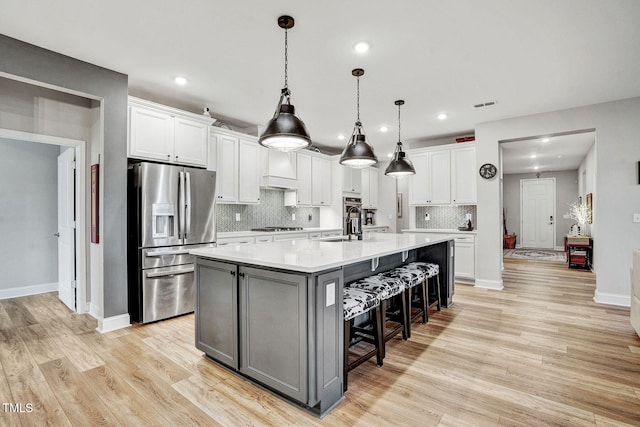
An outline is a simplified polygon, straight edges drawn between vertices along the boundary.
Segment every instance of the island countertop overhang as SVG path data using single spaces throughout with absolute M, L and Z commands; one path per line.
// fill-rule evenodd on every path
M 373 233 L 365 239 L 339 242 L 331 242 L 319 240 L 298 240 L 248 244 L 210 248 L 201 248 L 190 250 L 191 254 L 200 257 L 232 262 L 307 273 L 315 273 L 374 258 L 384 256 L 444 242 L 452 239 L 444 237 L 436 239 L 417 234 Z

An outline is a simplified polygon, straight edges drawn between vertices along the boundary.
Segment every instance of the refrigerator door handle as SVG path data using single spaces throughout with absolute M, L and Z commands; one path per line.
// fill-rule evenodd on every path
M 189 254 L 189 250 L 187 249 L 183 249 L 185 250 L 166 250 L 150 251 L 146 253 L 147 258 L 148 257 L 158 257 L 168 255 L 180 255 Z
M 183 236 L 185 229 L 185 217 L 184 213 L 185 199 L 184 201 L 185 195 L 185 181 L 184 176 L 185 172 L 179 172 L 178 197 L 178 213 L 179 219 L 178 234 L 178 238 L 181 239 L 185 236 Z
M 187 239 L 190 237 L 191 231 L 191 219 L 192 215 L 191 208 L 192 204 L 191 203 L 191 174 L 188 172 L 184 172 L 184 176 L 186 177 L 185 188 L 185 195 L 186 199 L 185 208 L 186 228 L 184 232 L 184 238 Z
M 187 267 L 189 268 L 184 268 L 172 270 L 161 272 L 147 272 L 146 275 L 147 278 L 153 278 L 164 277 L 166 276 L 171 277 L 177 275 L 190 273 L 194 272 L 194 267 Z

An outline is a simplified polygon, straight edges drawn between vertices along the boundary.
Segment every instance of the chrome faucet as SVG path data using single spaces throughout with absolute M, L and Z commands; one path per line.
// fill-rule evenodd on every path
M 349 241 L 352 239 L 352 228 L 350 223 L 352 219 L 351 214 L 356 211 L 358 215 L 358 226 L 357 230 L 355 234 L 358 240 L 363 240 L 362 223 L 362 213 L 360 209 L 356 206 L 352 206 L 347 210 L 346 217 L 346 228 Z

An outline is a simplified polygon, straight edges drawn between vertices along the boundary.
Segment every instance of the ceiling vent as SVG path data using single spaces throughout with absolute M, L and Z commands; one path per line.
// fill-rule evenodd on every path
M 488 101 L 488 102 L 476 104 L 473 106 L 476 108 L 478 108 L 485 107 L 494 105 L 498 102 L 496 101 Z

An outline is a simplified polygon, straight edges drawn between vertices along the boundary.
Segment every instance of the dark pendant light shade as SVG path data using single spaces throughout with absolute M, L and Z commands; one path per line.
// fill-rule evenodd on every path
M 400 106 L 404 104 L 404 100 L 398 100 L 394 102 L 398 107 L 398 142 L 392 159 L 385 171 L 385 175 L 397 178 L 415 174 L 415 169 L 411 161 L 406 157 L 400 137 Z
M 354 69 L 351 74 L 357 78 L 357 120 L 353 132 L 349 141 L 345 147 L 340 158 L 339 163 L 343 165 L 355 168 L 362 168 L 374 165 L 378 160 L 372 147 L 367 143 L 366 138 L 359 114 L 359 77 L 364 74 L 364 69 Z
M 295 108 L 290 99 L 291 93 L 288 88 L 288 49 L 287 30 L 294 26 L 294 19 L 289 16 L 281 16 L 278 20 L 278 25 L 285 30 L 285 83 L 281 93 L 279 102 L 273 117 L 267 124 L 264 131 L 258 140 L 260 144 L 268 148 L 277 149 L 283 151 L 290 151 L 302 149 L 308 147 L 311 143 L 311 139 L 304 123 L 295 113 Z

